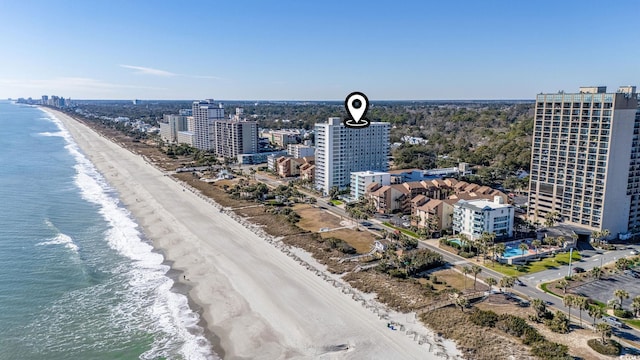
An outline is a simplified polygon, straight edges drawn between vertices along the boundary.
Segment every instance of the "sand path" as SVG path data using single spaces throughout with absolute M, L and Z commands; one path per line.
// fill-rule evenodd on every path
M 146 235 L 173 263 L 173 268 L 184 272 L 191 288 L 189 295 L 192 300 L 203 308 L 203 315 L 210 331 L 218 336 L 226 358 L 269 359 L 312 358 L 337 359 L 347 358 L 362 359 L 434 359 L 435 355 L 400 331 L 391 331 L 386 326 L 386 322 L 261 238 L 190 191 L 185 191 L 183 186 L 137 156 L 99 135 L 89 128 L 59 112 L 55 112 L 83 151 L 116 190 L 120 198 L 134 216 Z

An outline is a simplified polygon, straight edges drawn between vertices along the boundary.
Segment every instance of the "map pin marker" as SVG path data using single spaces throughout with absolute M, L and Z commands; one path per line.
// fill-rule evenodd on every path
M 353 92 L 346 97 L 345 103 L 345 107 L 347 111 L 351 118 L 345 119 L 344 124 L 345 126 L 353 128 L 360 128 L 369 126 L 369 121 L 365 117 L 368 107 L 369 103 L 368 99 L 364 93 L 358 92 Z

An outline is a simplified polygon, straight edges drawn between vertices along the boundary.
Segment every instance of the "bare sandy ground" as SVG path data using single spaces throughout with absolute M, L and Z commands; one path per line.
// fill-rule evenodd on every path
M 242 225 L 146 162 L 143 158 L 124 149 L 60 112 L 55 112 L 83 151 L 116 190 L 120 198 L 134 216 L 155 247 L 162 250 L 174 269 L 183 271 L 190 286 L 189 297 L 201 307 L 209 330 L 217 336 L 227 359 L 287 359 L 298 358 L 343 359 L 431 359 L 440 358 L 425 345 L 421 345 L 403 331 L 393 331 L 387 328 L 387 321 L 379 317 Z

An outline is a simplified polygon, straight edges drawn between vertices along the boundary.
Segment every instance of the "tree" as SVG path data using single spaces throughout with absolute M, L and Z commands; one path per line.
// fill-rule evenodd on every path
M 536 298 L 531 301 L 531 305 L 534 310 L 535 310 L 536 314 L 536 321 L 539 322 L 543 319 L 545 318 L 547 311 L 546 305 L 544 301 L 538 298 Z
M 564 296 L 563 301 L 564 307 L 565 305 L 568 309 L 568 317 L 570 323 L 571 312 L 571 308 L 575 306 L 576 304 L 577 297 L 573 295 L 569 294 Z
M 593 325 L 595 328 L 597 320 L 601 319 L 603 317 L 604 313 L 603 309 L 600 306 L 592 304 L 588 306 L 588 314 L 592 319 L 593 317 Z
M 529 248 L 529 247 L 526 243 L 522 242 L 524 243 L 520 243 L 518 247 L 522 252 L 522 256 L 524 256 L 524 252 L 528 250 Z
M 590 275 L 594 278 L 598 280 L 601 278 L 602 274 L 602 268 L 596 266 L 590 270 Z
M 506 245 L 503 243 L 499 243 L 495 245 L 494 246 L 494 254 L 498 254 L 499 257 L 503 257 L 502 256 L 506 250 Z
M 492 277 L 489 277 L 485 279 L 486 284 L 489 286 L 489 292 L 491 292 L 493 286 L 497 285 L 497 281 L 496 279 Z
M 557 221 L 559 220 L 559 216 L 558 212 L 554 211 L 547 213 L 544 218 L 545 218 L 544 225 L 549 228 L 554 226 Z
M 480 266 L 476 265 L 472 265 L 471 270 L 471 272 L 474 276 L 474 290 L 476 289 L 477 275 L 482 272 L 482 268 Z
M 464 308 L 468 306 L 469 304 L 469 300 L 463 296 L 461 295 L 455 299 L 455 302 L 456 306 L 460 307 L 461 311 L 464 311 Z
M 466 289 L 466 286 L 467 274 L 471 273 L 472 270 L 471 269 L 469 266 L 464 266 L 462 269 L 463 274 L 464 278 L 464 289 Z
M 614 296 L 620 300 L 620 307 L 622 310 L 623 304 L 623 300 L 629 298 L 629 294 L 626 290 L 622 289 L 618 289 L 614 291 Z
M 560 279 L 562 280 L 559 280 L 556 286 L 557 288 L 561 288 L 563 290 L 563 294 L 566 294 L 566 289 L 568 285 L 568 281 L 564 279 Z
M 606 344 L 608 342 L 608 338 L 610 338 L 612 334 L 612 330 L 611 325 L 604 323 L 600 323 L 596 325 L 596 332 L 601 335 L 601 340 L 602 344 Z
M 618 270 L 622 271 L 627 270 L 631 263 L 629 259 L 625 258 L 621 258 L 617 260 L 616 261 L 615 265 Z
M 638 317 L 638 313 L 640 312 L 640 295 L 635 297 L 634 297 L 631 304 L 631 307 L 635 317 Z
M 336 186 L 334 186 L 330 188 L 329 192 L 330 200 L 337 200 L 340 192 L 338 187 Z
M 541 241 L 537 239 L 532 241 L 532 245 L 534 248 L 536 252 L 536 257 L 538 256 L 538 252 L 541 245 Z
M 516 277 L 510 276 L 505 277 L 501 278 L 499 284 L 501 289 L 504 288 L 510 288 L 514 286 L 515 284 Z
M 588 298 L 580 296 L 577 296 L 574 303 L 576 308 L 579 310 L 580 326 L 582 326 L 582 311 L 587 310 L 588 310 L 589 305 Z

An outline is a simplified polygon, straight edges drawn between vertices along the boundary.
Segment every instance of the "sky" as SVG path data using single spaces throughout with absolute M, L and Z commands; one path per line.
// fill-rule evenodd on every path
M 604 85 L 611 91 L 622 85 L 640 85 L 640 1 L 551 0 L 521 1 L 511 0 L 405 1 L 259 1 L 237 0 L 221 1 L 73 0 L 0 0 L 0 98 L 39 97 L 45 94 L 77 99 L 165 99 L 188 100 L 213 98 L 223 100 L 340 100 L 353 91 L 365 92 L 370 100 L 532 99 L 540 92 L 577 91 L 579 86 Z

